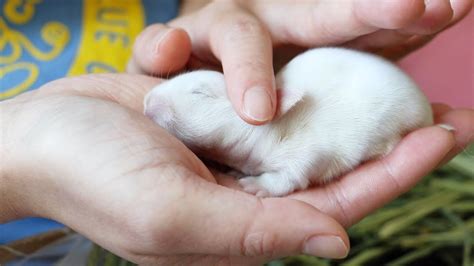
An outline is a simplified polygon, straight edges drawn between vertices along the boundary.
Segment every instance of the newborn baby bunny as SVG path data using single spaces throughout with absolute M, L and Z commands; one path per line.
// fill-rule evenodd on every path
M 418 128 L 432 124 L 432 114 L 430 104 L 411 79 L 390 62 L 370 54 L 339 48 L 316 48 L 308 51 L 294 58 L 276 76 L 278 103 L 276 118 L 269 124 L 256 126 L 245 123 L 234 111 L 228 98 L 223 74 L 212 71 L 198 71 L 182 74 L 155 87 L 145 98 L 145 114 L 179 139 L 196 154 L 229 166 L 241 172 L 243 177 L 238 181 L 245 191 L 262 197 L 271 196 L 282 196 L 299 189 L 305 189 L 311 184 L 325 183 L 353 169 L 362 162 L 383 156 L 390 152 L 405 134 Z

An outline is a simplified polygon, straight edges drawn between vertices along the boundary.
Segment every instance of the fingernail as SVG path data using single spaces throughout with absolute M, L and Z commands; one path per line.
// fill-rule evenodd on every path
M 437 124 L 436 126 L 440 127 L 451 132 L 453 132 L 457 130 L 452 126 L 448 124 Z
M 166 41 L 165 40 L 170 34 L 173 30 L 174 29 L 170 29 L 168 30 L 162 34 L 155 37 L 151 43 L 152 46 L 153 44 L 153 51 L 156 53 L 160 53 L 162 44 Z
M 250 118 L 256 121 L 262 122 L 267 121 L 271 119 L 273 115 L 273 107 L 272 102 L 270 96 L 264 88 L 258 86 L 249 89 L 245 92 L 243 105 L 244 109 L 244 113 Z
M 348 255 L 348 248 L 344 242 L 340 237 L 334 236 L 329 236 L 327 235 L 323 236 L 314 236 L 310 238 L 305 242 L 303 251 L 305 254 L 325 258 L 333 258 L 337 259 L 344 258 Z

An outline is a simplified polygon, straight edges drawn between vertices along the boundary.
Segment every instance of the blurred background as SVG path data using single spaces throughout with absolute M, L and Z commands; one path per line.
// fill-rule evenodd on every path
M 465 107 L 474 108 L 474 14 L 472 11 L 465 19 L 455 26 L 440 34 L 429 44 L 400 61 L 401 67 L 407 71 L 426 92 L 429 98 L 433 102 L 443 102 L 456 107 Z
M 178 12 L 177 2 L 162 0 L 131 0 L 126 3 L 109 1 L 109 11 L 124 7 L 129 13 L 123 18 L 120 13 L 113 14 L 101 22 L 113 22 L 107 28 L 120 27 L 111 33 L 124 42 L 109 42 L 100 36 L 91 36 L 91 31 L 105 25 L 81 23 L 81 13 L 85 16 L 91 12 L 101 10 L 100 1 L 85 1 L 83 6 L 79 0 L 63 1 L 56 0 L 42 1 L 29 0 L 21 1 L 0 0 L 1 8 L 13 3 L 33 6 L 33 11 L 20 14 L 5 13 L 5 7 L 0 14 L 0 100 L 12 97 L 22 92 L 35 88 L 44 83 L 64 76 L 90 73 L 123 71 L 130 54 L 133 40 L 144 26 L 151 23 L 167 21 Z M 352 250 L 347 260 L 332 261 L 303 256 L 288 258 L 272 262 L 270 266 L 289 265 L 455 265 L 472 266 L 474 262 L 472 245 L 474 240 L 474 152 L 472 148 L 453 160 L 450 164 L 426 177 L 424 181 L 413 190 L 367 218 L 350 230 Z M 400 66 L 409 73 L 426 93 L 432 102 L 443 102 L 455 107 L 474 108 L 474 13 L 472 13 L 460 23 L 436 37 L 432 42 L 400 61 Z M 124 265 L 129 264 L 55 222 L 38 218 L 31 218 L 0 225 L 0 265 L 50 265 L 54 262 L 59 265 L 78 265 L 79 261 L 93 265 Z M 130 27 L 120 29 L 121 19 L 127 20 Z M 19 36 L 27 36 L 30 42 L 21 42 Z M 63 254 L 70 254 L 66 259 Z

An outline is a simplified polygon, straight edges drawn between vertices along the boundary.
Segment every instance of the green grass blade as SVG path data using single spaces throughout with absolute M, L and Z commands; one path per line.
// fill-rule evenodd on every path
M 427 202 L 427 204 L 403 216 L 394 219 L 387 223 L 383 225 L 378 234 L 380 238 L 385 239 L 405 229 L 409 226 L 413 224 L 429 214 L 434 211 L 442 207 L 447 205 L 456 199 L 461 195 L 455 192 L 444 192 L 446 193 L 441 193 L 430 202 Z
M 424 248 L 417 249 L 402 256 L 395 260 L 388 263 L 387 266 L 395 266 L 406 265 L 413 262 L 420 258 L 424 257 L 430 254 L 438 248 L 439 248 L 439 245 L 431 245 L 433 246 L 422 247 Z

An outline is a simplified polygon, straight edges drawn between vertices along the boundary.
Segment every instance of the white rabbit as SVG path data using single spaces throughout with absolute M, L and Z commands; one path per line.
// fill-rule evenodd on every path
M 241 172 L 243 177 L 239 181 L 245 191 L 260 196 L 283 196 L 297 189 L 305 189 L 311 184 L 325 183 L 351 170 L 364 161 L 383 156 L 391 151 L 404 135 L 418 128 L 432 124 L 432 111 L 427 99 L 410 78 L 392 63 L 370 54 L 339 48 L 316 48 L 308 51 L 296 57 L 277 74 L 276 82 L 279 105 L 276 118 L 269 124 L 256 126 L 245 123 L 234 111 L 227 97 L 224 77 L 221 73 L 212 71 L 198 71 L 182 74 L 155 87 L 145 98 L 145 114 L 173 134 L 198 155 L 227 165 Z

